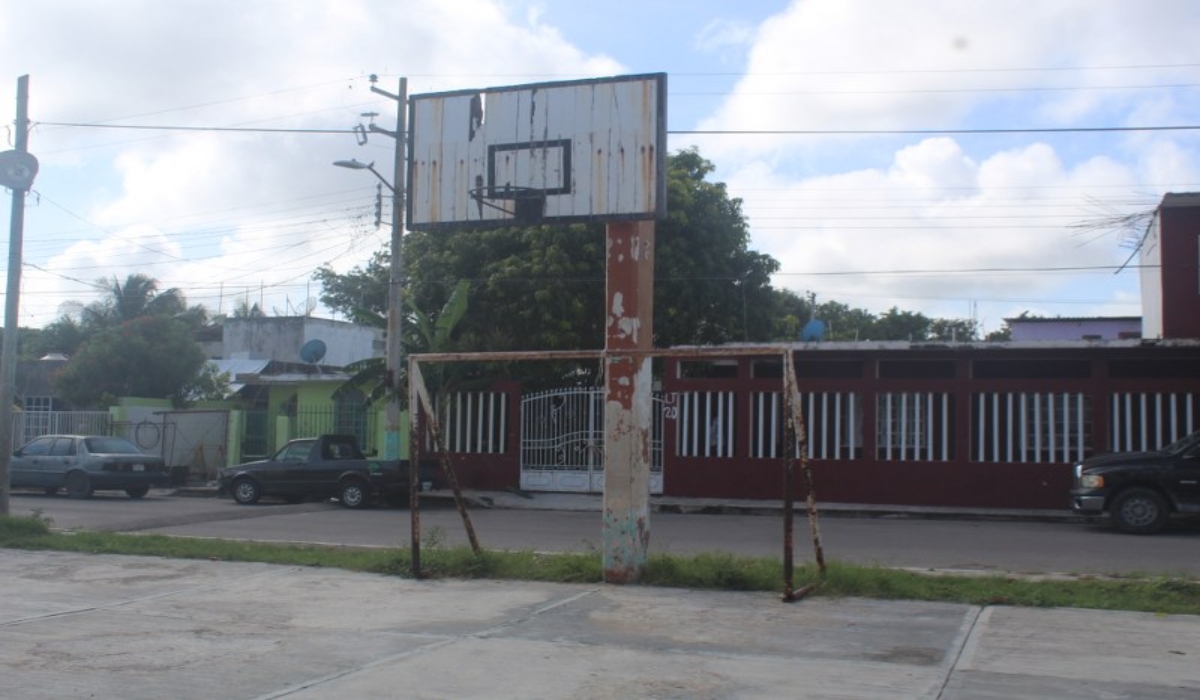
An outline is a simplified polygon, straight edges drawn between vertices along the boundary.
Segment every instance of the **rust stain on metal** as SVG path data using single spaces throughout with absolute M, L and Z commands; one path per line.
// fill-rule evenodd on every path
M 807 436 L 805 428 L 793 353 L 788 349 L 783 355 L 783 392 L 786 424 L 784 433 L 788 435 L 787 445 L 784 456 L 785 462 L 784 486 L 785 492 L 784 602 L 793 602 L 811 593 L 825 578 L 827 573 L 818 520 L 814 483 L 811 466 L 807 456 Z M 807 510 L 819 581 L 796 591 L 793 587 L 793 518 L 794 466 L 796 459 L 793 455 L 793 449 L 798 450 L 798 457 L 805 480 Z
M 410 360 L 410 381 L 421 408 L 426 418 L 429 431 L 439 454 L 439 462 L 454 495 L 454 500 L 473 552 L 479 554 L 481 550 L 472 522 L 468 513 L 456 475 L 442 440 L 440 426 L 418 365 Z M 418 465 L 412 464 L 411 469 L 418 470 Z

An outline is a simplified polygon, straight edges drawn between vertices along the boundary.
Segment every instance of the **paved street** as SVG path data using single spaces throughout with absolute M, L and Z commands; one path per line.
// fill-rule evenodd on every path
M 825 507 L 820 523 L 826 557 L 831 560 L 922 569 L 961 570 L 976 572 L 1178 574 L 1200 577 L 1200 526 L 1183 524 L 1155 537 L 1128 536 L 1105 527 L 1058 518 L 1025 518 L 1010 514 L 1004 519 L 980 518 L 973 513 L 954 518 L 908 517 L 890 512 L 869 517 L 837 517 L 844 509 Z M 119 494 L 78 501 L 29 493 L 14 495 L 11 502 L 13 514 L 41 513 L 61 529 L 92 529 L 219 538 L 314 542 L 374 546 L 408 546 L 410 515 L 406 509 L 347 510 L 334 503 L 235 505 L 230 499 L 170 497 L 164 490 L 138 502 Z M 476 503 L 488 498 L 496 508 L 474 507 L 469 512 L 482 545 L 495 549 L 554 551 L 599 551 L 601 539 L 600 498 L 577 494 L 532 494 L 527 496 L 477 493 Z M 655 512 L 651 518 L 651 551 L 686 554 L 715 551 L 754 556 L 782 556 L 783 524 L 777 513 L 748 515 Z M 466 544 L 463 526 L 449 499 L 429 498 L 421 512 L 423 535 L 446 545 Z M 796 521 L 796 555 L 801 562 L 813 559 L 807 521 L 800 513 Z M 680 510 L 704 509 L 695 502 Z

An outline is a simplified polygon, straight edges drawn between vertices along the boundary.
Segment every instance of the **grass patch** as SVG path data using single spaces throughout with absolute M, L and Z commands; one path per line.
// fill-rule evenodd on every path
M 1151 612 L 1163 614 L 1200 614 L 1200 580 L 1172 577 L 1088 578 L 1038 580 L 1025 577 L 943 575 L 831 562 L 821 583 L 812 594 L 817 596 L 936 601 L 973 604 L 1084 608 Z M 36 515 L 32 517 L 0 517 L 0 547 L 24 549 L 250 562 L 334 568 L 404 577 L 411 575 L 411 550 L 284 544 L 95 532 L 54 533 L 48 520 Z M 428 578 L 477 578 L 599 584 L 603 579 L 601 555 L 598 551 L 546 554 L 527 551 L 474 553 L 469 547 L 444 547 L 434 532 L 421 548 L 422 574 Z M 648 558 L 643 585 L 733 591 L 782 591 L 783 565 L 772 558 L 710 553 L 691 556 L 655 554 Z M 820 579 L 814 565 L 796 567 L 793 583 L 796 589 Z

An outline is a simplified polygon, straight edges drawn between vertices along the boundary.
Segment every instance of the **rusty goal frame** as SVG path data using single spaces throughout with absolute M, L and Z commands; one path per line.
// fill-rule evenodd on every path
M 785 421 L 784 432 L 786 444 L 799 447 L 783 451 L 784 530 L 783 561 L 784 570 L 783 601 L 793 602 L 807 595 L 825 579 L 826 569 L 811 467 L 807 455 L 807 437 L 802 412 L 793 351 L 790 346 L 782 344 L 761 345 L 709 347 L 693 346 L 636 351 L 622 350 L 618 353 L 601 350 L 446 353 L 413 354 L 408 356 L 410 435 L 410 465 L 419 463 L 418 415 L 425 415 L 430 435 L 439 454 L 440 465 L 451 489 L 471 547 L 478 554 L 481 548 L 467 509 L 451 460 L 444 450 L 439 423 L 421 371 L 422 364 L 465 362 L 494 362 L 592 360 L 603 361 L 610 355 L 637 356 L 644 358 L 678 357 L 691 358 L 768 357 L 776 355 L 781 358 L 783 368 L 781 386 Z M 805 488 L 806 508 L 819 581 L 796 589 L 794 585 L 794 494 L 797 480 L 796 465 L 798 460 Z M 410 468 L 410 499 L 412 570 L 414 578 L 421 578 L 420 547 L 419 469 Z

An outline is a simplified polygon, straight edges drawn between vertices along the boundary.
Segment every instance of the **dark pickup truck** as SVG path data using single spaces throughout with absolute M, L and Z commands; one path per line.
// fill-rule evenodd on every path
M 1157 451 L 1106 454 L 1089 458 L 1075 465 L 1075 480 L 1071 495 L 1071 507 L 1076 514 L 1097 515 L 1107 512 L 1118 529 L 1132 534 L 1152 534 L 1164 528 L 1172 513 L 1200 515 L 1200 430 Z
M 317 437 L 291 440 L 268 459 L 222 468 L 218 475 L 219 493 L 231 495 L 237 503 L 245 505 L 255 504 L 264 496 L 280 497 L 294 503 L 310 498 L 338 498 L 346 508 L 362 508 L 381 498 L 393 503 L 407 499 L 410 488 L 409 464 L 407 460 L 377 460 L 365 458 L 358 445 L 357 438 L 347 435 L 324 435 Z M 421 465 L 421 490 L 432 488 L 435 474 L 434 465 Z

